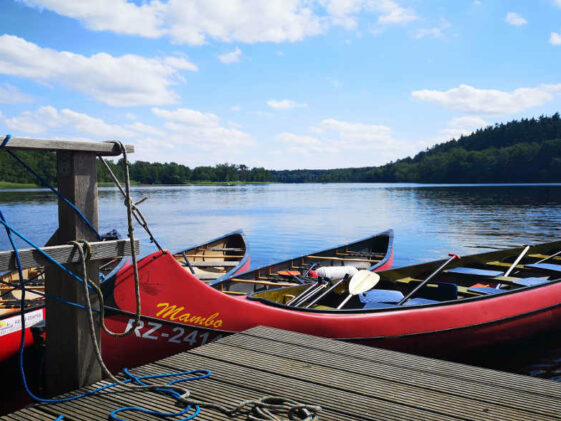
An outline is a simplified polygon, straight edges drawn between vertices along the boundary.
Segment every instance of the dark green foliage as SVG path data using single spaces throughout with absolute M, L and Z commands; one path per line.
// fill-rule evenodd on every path
M 270 181 L 269 172 L 263 168 L 255 168 L 249 169 L 246 165 L 221 164 L 211 167 L 198 167 L 193 170 L 186 166 L 175 163 L 150 163 L 143 161 L 132 162 L 129 168 L 131 180 L 143 184 L 185 184 L 193 182 L 265 182 Z M 53 185 L 56 181 L 56 157 L 54 153 L 32 152 L 17 152 L 18 156 L 32 168 L 43 176 Z M 0 181 L 20 183 L 33 183 L 38 184 L 40 183 L 7 153 L 0 151 Z M 122 159 L 117 162 L 106 161 L 117 178 L 122 181 L 124 176 Z M 98 165 L 98 182 L 110 182 L 113 180 L 99 161 Z
M 378 167 L 317 170 L 271 171 L 272 181 L 297 183 L 304 182 L 415 182 L 432 183 L 561 182 L 561 119 L 558 112 L 549 118 L 543 116 L 538 119 L 526 119 L 493 126 L 478 130 L 470 135 L 434 146 L 412 158 L 404 159 Z
M 193 169 L 177 163 L 152 163 L 138 161 L 130 165 L 131 179 L 142 184 L 183 184 L 197 182 L 272 182 L 291 183 L 326 182 L 409 182 L 442 183 L 539 182 L 561 182 L 561 116 L 557 113 L 550 117 L 541 116 L 537 119 L 524 119 L 480 129 L 468 136 L 433 146 L 415 156 L 377 167 L 350 168 L 327 170 L 291 170 L 275 171 L 225 163 L 214 166 L 201 166 Z M 19 156 L 53 184 L 56 174 L 56 161 L 54 153 L 32 152 L 18 152 Z M 37 183 L 34 177 L 22 168 L 14 159 L 4 152 L 0 152 L 0 181 L 26 183 Z M 109 164 L 119 179 L 123 179 L 122 161 Z M 99 181 L 112 181 L 105 170 L 98 164 Z

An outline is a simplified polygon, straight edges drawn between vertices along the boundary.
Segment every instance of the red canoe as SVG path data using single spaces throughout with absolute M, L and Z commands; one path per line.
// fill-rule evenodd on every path
M 113 370 L 140 365 L 214 340 L 225 334 L 236 332 L 261 324 L 286 328 L 300 324 L 301 313 L 277 308 L 246 299 L 246 293 L 286 285 L 300 285 L 295 279 L 315 263 L 340 269 L 343 265 L 362 266 L 374 271 L 391 267 L 393 256 L 393 231 L 389 230 L 363 240 L 335 248 L 302 256 L 207 284 L 197 279 L 169 253 L 157 252 L 139 261 L 140 286 L 143 316 L 141 326 L 130 336 L 115 339 L 102 333 L 102 347 L 105 360 Z M 131 267 L 119 272 L 115 279 L 102 286 L 106 298 L 107 326 L 114 331 L 122 331 L 133 325 L 135 304 L 133 291 L 134 283 Z M 311 333 L 321 334 L 320 330 L 312 329 Z
M 341 310 L 334 309 L 347 294 L 346 285 L 337 290 L 311 308 L 295 308 L 284 304 L 286 296 L 297 296 L 307 285 L 266 290 L 244 297 L 225 294 L 201 282 L 189 274 L 168 253 L 156 253 L 140 261 L 143 297 L 143 323 L 132 336 L 121 340 L 103 340 L 104 354 L 114 367 L 121 367 L 125 361 L 131 366 L 152 358 L 158 358 L 164 349 L 169 352 L 203 344 L 223 335 L 241 331 L 259 325 L 263 325 L 310 334 L 435 356 L 445 355 L 504 342 L 559 328 L 561 324 L 561 257 L 548 258 L 547 263 L 541 261 L 561 250 L 561 242 L 533 246 L 508 277 L 502 276 L 523 249 L 519 248 L 474 255 L 452 262 L 402 307 L 392 295 L 401 297 L 441 265 L 442 261 L 400 268 L 380 273 L 381 279 L 375 289 L 354 298 Z M 131 324 L 134 309 L 133 280 L 129 271 L 117 276 L 111 304 L 120 310 L 112 315 L 109 323 L 113 329 L 122 329 Z M 375 296 L 386 297 L 383 302 Z

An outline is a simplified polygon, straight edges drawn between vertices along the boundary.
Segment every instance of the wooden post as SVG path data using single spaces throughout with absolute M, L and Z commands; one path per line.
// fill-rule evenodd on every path
M 101 372 L 95 357 L 88 327 L 88 318 L 85 311 L 57 301 L 46 299 L 46 330 L 47 336 L 45 393 L 52 396 L 88 385 L 101 379 Z M 98 227 L 96 155 L 116 156 L 121 154 L 120 147 L 113 142 L 91 142 L 44 139 L 21 138 L 13 137 L 4 148 L 11 150 L 30 150 L 53 151 L 57 152 L 57 167 L 58 189 L 61 194 L 76 205 L 97 230 Z M 97 237 L 75 212 L 63 201 L 59 200 L 59 229 L 49 241 L 49 245 L 62 244 L 75 240 L 98 241 Z M 83 286 L 74 278 L 66 274 L 55 266 L 47 265 L 45 286 L 46 294 L 62 298 L 75 303 L 85 304 Z M 87 264 L 88 276 L 97 283 L 99 264 L 94 261 Z M 72 264 L 68 268 L 81 276 L 80 265 Z M 94 308 L 100 308 L 95 295 L 91 295 Z M 124 145 L 128 153 L 134 152 L 133 145 Z M 96 320 L 95 330 L 99 342 L 100 330 Z
M 45 393 L 50 397 L 91 384 L 101 379 L 101 370 L 96 360 L 88 326 L 88 317 L 84 310 L 52 300 L 46 300 L 46 333 L 47 337 Z M 96 154 L 91 152 L 65 151 L 57 151 L 58 190 L 79 209 L 96 229 L 98 228 L 98 204 L 96 162 Z M 75 212 L 63 201 L 59 200 L 59 215 L 58 244 L 64 244 L 74 240 L 98 241 L 97 237 Z M 46 273 L 46 293 L 75 303 L 85 304 L 83 286 L 76 280 L 54 266 L 48 266 Z M 88 275 L 94 282 L 98 282 L 99 263 L 92 262 L 87 264 Z M 66 266 L 71 270 L 81 276 L 80 265 L 75 264 Z M 93 293 L 91 297 L 94 308 L 99 308 L 97 297 Z M 99 341 L 100 328 L 96 320 L 96 333 Z

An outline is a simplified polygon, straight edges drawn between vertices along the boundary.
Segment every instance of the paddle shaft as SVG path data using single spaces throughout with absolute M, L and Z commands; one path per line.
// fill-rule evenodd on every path
M 505 277 L 510 275 L 510 274 L 518 264 L 528 251 L 530 247 L 529 245 L 526 245 L 518 257 L 504 274 Z M 496 287 L 498 289 L 500 289 L 502 285 L 501 283 L 498 283 Z
M 319 301 L 332 291 L 349 277 L 346 275 L 344 276 L 346 277 L 340 280 L 332 286 L 326 291 L 318 297 L 309 303 L 305 308 L 308 308 L 315 304 L 315 303 Z
M 195 271 L 190 262 L 185 252 L 183 252 L 183 256 L 185 261 L 189 268 L 192 274 L 195 274 Z
M 397 305 L 402 305 L 407 301 L 419 290 L 423 287 L 437 274 L 453 260 L 461 258 L 458 255 L 454 254 L 449 254 L 450 258 L 445 262 L 434 272 L 430 275 L 422 282 L 401 300 Z
M 319 292 L 327 285 L 329 285 L 329 282 L 322 282 L 321 284 L 311 291 L 304 297 L 299 300 L 294 306 L 297 307 L 302 305 L 308 300 L 314 296 Z
M 302 293 L 295 297 L 287 303 L 288 306 L 292 305 L 294 302 L 295 306 L 297 302 L 311 291 L 320 285 L 321 285 L 321 282 L 319 280 L 314 284 L 313 284 L 302 292 Z
M 537 264 L 542 263 L 560 254 L 561 254 L 561 250 L 557 252 L 556 253 L 549 256 L 535 263 Z

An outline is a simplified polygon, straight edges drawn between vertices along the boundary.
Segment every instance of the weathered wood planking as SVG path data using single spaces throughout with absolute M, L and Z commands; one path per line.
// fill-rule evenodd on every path
M 296 333 L 258 327 L 130 371 L 137 375 L 165 374 L 196 369 L 209 369 L 212 373 L 210 378 L 181 384 L 190 390 L 193 398 L 218 403 L 231 408 L 246 399 L 253 399 L 268 395 L 276 395 L 322 406 L 320 421 L 362 420 L 561 420 L 561 384 L 550 381 L 447 362 Z M 42 404 L 5 416 L 1 420 L 54 419 L 63 413 L 66 420 L 84 420 L 107 419 L 108 414 L 117 408 L 136 405 L 152 410 L 175 412 L 180 410 L 169 398 L 149 393 L 123 391 L 119 388 L 75 401 L 61 404 Z M 230 419 L 219 412 L 203 408 L 197 420 L 225 420 Z M 122 417 L 132 420 L 161 420 L 151 415 L 129 412 Z M 90 390 L 108 382 L 101 382 L 81 390 Z M 155 385 L 163 380 L 156 379 L 145 381 Z
M 110 240 L 112 241 L 94 242 L 90 243 L 92 250 L 92 255 L 90 260 L 97 260 L 130 256 L 132 253 L 129 240 Z M 44 252 L 63 265 L 80 262 L 80 255 L 74 245 L 61 245 L 41 248 Z M 50 261 L 35 249 L 23 249 L 19 251 L 22 267 L 29 268 L 48 265 Z M 16 270 L 16 265 L 15 252 L 11 251 L 0 252 L 0 272 Z M 137 239 L 135 242 L 135 250 L 138 254 L 140 243 Z
M 96 155 L 115 156 L 122 154 L 120 148 L 112 142 L 102 142 L 80 141 L 41 139 L 12 137 L 4 149 L 33 150 L 62 151 L 75 151 L 96 153 Z M 127 153 L 134 153 L 134 145 L 125 145 Z M 2 137 L 0 141 L 4 139 Z

